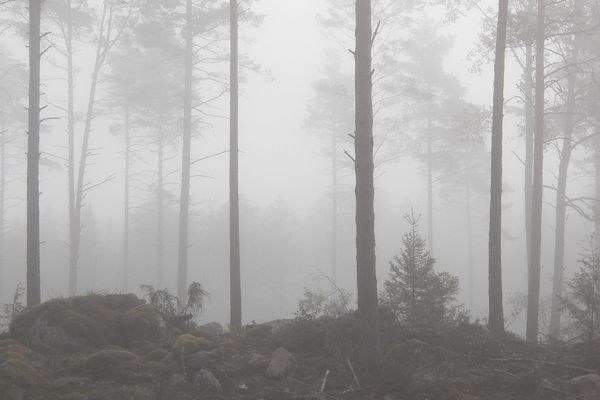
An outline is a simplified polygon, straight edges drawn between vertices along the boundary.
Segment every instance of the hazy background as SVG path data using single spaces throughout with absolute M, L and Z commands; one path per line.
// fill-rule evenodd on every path
M 353 73 L 353 58 L 347 50 L 355 47 L 351 37 L 344 42 L 333 38 L 318 20 L 325 11 L 326 0 L 260 0 L 252 9 L 265 18 L 259 27 L 240 27 L 242 53 L 261 67 L 265 73 L 245 72 L 240 101 L 240 171 L 243 304 L 245 322 L 291 317 L 305 286 L 329 289 L 326 279 L 318 279 L 319 273 L 329 274 L 331 163 L 322 151 L 328 140 L 307 127 L 308 107 L 315 96 L 313 83 L 323 78 L 323 69 L 332 55 L 342 61 L 342 70 Z M 112 174 L 116 177 L 90 193 L 84 210 L 80 273 L 80 292 L 118 291 L 120 279 L 123 193 L 122 166 L 123 146 L 110 128 L 121 118 L 104 109 L 94 121 L 91 147 L 99 148 L 87 175 L 90 182 L 101 181 Z M 193 165 L 192 174 L 204 176 L 193 178 L 190 230 L 190 281 L 200 281 L 211 295 L 201 319 L 225 322 L 228 318 L 228 159 L 226 154 Z M 44 58 L 42 65 L 43 90 L 50 109 L 45 114 L 60 117 L 45 123 L 41 143 L 45 163 L 41 172 L 42 298 L 66 295 L 68 267 L 67 176 L 62 160 L 52 155 L 64 156 L 67 137 L 62 112 L 52 105 L 66 103 L 62 72 Z M 436 182 L 435 215 L 435 254 L 438 269 L 457 274 L 461 280 L 461 301 L 471 308 L 473 317 L 483 316 L 487 309 L 487 239 L 489 196 L 473 195 L 473 298 L 469 296 L 468 256 L 465 202 L 460 195 L 445 196 Z M 426 214 L 425 165 L 392 143 L 404 140 L 401 127 L 383 146 L 398 157 L 378 167 L 376 183 L 376 220 L 378 276 L 381 285 L 385 279 L 390 258 L 400 250 L 400 238 L 408 227 L 402 216 L 412 210 Z M 523 199 L 523 166 L 514 153 L 523 155 L 521 115 L 507 114 L 505 136 L 504 280 L 507 314 L 512 313 L 511 298 L 527 291 Z M 440 29 L 454 41 L 445 58 L 445 72 L 456 76 L 466 89 L 465 100 L 491 108 L 493 78 L 490 63 L 483 63 L 481 71 L 471 72 L 478 57 L 473 55 L 484 20 L 476 9 Z M 155 222 L 153 194 L 142 188 L 155 180 L 152 154 L 142 150 L 134 167 L 144 184 L 134 193 L 132 214 L 131 273 L 128 290 L 136 292 L 141 284 L 155 284 L 154 236 Z M 0 303 L 10 302 L 17 283 L 25 281 L 24 200 L 25 190 L 24 147 L 17 142 L 10 146 L 11 161 L 6 246 L 3 256 L 6 270 L 0 289 Z M 174 292 L 176 280 L 180 140 L 168 147 L 166 170 L 170 198 L 165 209 L 165 275 L 168 288 Z M 338 266 L 339 286 L 355 291 L 353 176 L 345 169 L 340 185 L 343 200 L 340 208 Z M 228 149 L 228 96 L 210 106 L 214 116 L 193 141 L 192 160 Z M 566 255 L 567 277 L 574 271 L 579 251 L 593 227 L 569 211 Z M 78 43 L 76 109 L 82 113 L 89 88 L 89 70 L 93 52 L 85 43 Z M 550 203 L 545 209 L 542 297 L 547 296 L 551 286 L 553 231 L 553 209 Z M 26 51 L 22 37 L 7 31 L 0 38 L 3 47 L 18 60 L 25 61 Z M 509 54 L 507 73 L 507 105 L 518 93 L 516 85 L 521 73 Z M 549 150 L 546 161 L 548 182 L 555 181 L 551 171 L 556 169 L 556 156 Z M 570 191 L 586 193 L 586 179 L 573 179 Z M 435 21 L 445 22 L 444 11 L 431 9 L 426 16 Z M 106 95 L 106 86 L 100 83 L 99 99 Z M 522 325 L 517 321 L 509 328 L 520 331 Z M 426 238 L 425 215 L 420 226 Z M 486 0 L 481 6 L 496 6 Z

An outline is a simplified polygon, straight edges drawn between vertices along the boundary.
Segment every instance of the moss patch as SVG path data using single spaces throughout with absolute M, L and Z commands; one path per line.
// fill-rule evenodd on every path
M 184 334 L 179 336 L 173 345 L 171 353 L 174 359 L 181 363 L 182 359 L 183 358 L 200 351 L 208 351 L 214 349 L 216 345 L 211 341 L 203 337 L 195 336 L 191 334 Z
M 98 351 L 92 354 L 87 360 L 85 368 L 86 372 L 92 379 L 97 380 L 110 379 L 118 381 L 128 381 L 134 378 L 140 371 L 141 364 L 138 357 L 134 354 L 124 350 L 119 350 L 112 348 Z
M 2 340 L 0 343 L 0 381 L 4 381 L 4 386 L 12 384 L 25 388 L 43 386 L 47 384 L 48 380 L 43 370 L 44 358 L 40 355 L 12 340 Z

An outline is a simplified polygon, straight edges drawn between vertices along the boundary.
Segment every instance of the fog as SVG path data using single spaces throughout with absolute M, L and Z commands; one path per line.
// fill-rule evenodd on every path
M 332 281 L 356 296 L 356 241 L 353 156 L 354 108 L 353 20 L 341 21 L 339 15 L 353 15 L 353 1 L 292 0 L 261 0 L 242 3 L 240 26 L 239 173 L 242 302 L 244 323 L 293 317 L 305 288 L 333 292 Z M 374 3 L 373 27 L 382 22 L 373 48 L 375 127 L 375 234 L 379 291 L 388 277 L 390 260 L 401 251 L 401 238 L 410 228 L 404 216 L 412 212 L 422 215 L 418 227 L 436 260 L 436 270 L 450 272 L 461 280 L 457 302 L 465 304 L 473 319 L 488 318 L 488 256 L 491 120 L 494 57 L 493 38 L 498 2 L 485 0 L 450 10 L 444 5 L 419 6 L 401 13 L 392 5 L 381 15 L 382 0 Z M 77 294 L 132 292 L 140 294 L 140 285 L 149 284 L 177 293 L 177 280 L 183 113 L 183 18 L 147 11 L 126 17 L 127 2 L 116 7 L 115 28 L 125 31 L 109 49 L 98 76 L 85 177 L 86 190 L 82 209 Z M 197 34 L 193 92 L 194 103 L 190 197 L 188 282 L 199 281 L 209 294 L 199 321 L 229 322 L 229 35 L 226 18 L 215 27 Z M 43 12 L 41 72 L 42 114 L 40 175 L 41 277 L 42 300 L 69 295 L 68 127 L 64 37 L 54 14 Z M 0 121 L 9 141 L 3 142 L 6 177 L 0 277 L 0 303 L 12 303 L 17 285 L 26 285 L 27 8 L 22 0 L 3 8 L 0 29 L 0 87 L 3 91 Z M 507 50 L 504 135 L 503 260 L 504 301 L 507 329 L 521 335 L 525 333 L 525 311 L 522 300 L 527 293 L 527 240 L 525 227 L 524 164 L 525 153 L 522 66 L 523 49 L 516 45 Z M 75 159 L 79 163 L 103 4 L 102 0 L 89 0 L 74 32 L 74 59 Z M 543 327 L 547 326 L 548 300 L 552 294 L 555 224 L 556 183 L 560 158 L 552 142 L 545 148 L 541 290 Z M 594 222 L 580 214 L 588 212 L 587 203 L 566 211 L 565 282 L 577 271 L 579 258 L 594 230 Z M 590 148 L 582 147 L 573 152 L 567 192 L 569 199 L 595 196 Z M 144 111 L 132 111 L 128 267 L 124 288 L 123 252 L 125 184 L 124 110 L 127 103 Z M 172 55 L 159 45 L 128 47 L 137 25 L 154 19 L 165 24 L 176 43 Z M 332 260 L 332 128 L 335 132 L 336 197 L 337 201 L 335 272 Z M 433 217 L 428 214 L 428 161 L 424 134 L 433 131 L 432 189 Z M 433 106 L 421 100 L 425 88 L 442 102 Z M 547 108 L 563 103 L 561 97 L 548 89 Z M 163 189 L 159 189 L 157 146 L 161 146 Z M 158 40 L 165 32 L 146 27 L 145 35 Z M 43 9 L 59 10 L 61 1 L 45 0 Z M 197 1 L 199 9 L 219 8 L 209 2 Z M 332 101 L 322 87 L 338 88 Z M 162 201 L 162 228 L 159 233 L 158 201 Z M 129 84 L 147 86 L 127 94 Z M 332 8 L 343 11 L 332 17 Z M 561 126 L 558 120 L 547 125 Z

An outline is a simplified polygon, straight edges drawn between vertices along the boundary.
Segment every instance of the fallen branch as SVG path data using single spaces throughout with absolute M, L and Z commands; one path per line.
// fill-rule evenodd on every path
M 357 388 L 361 389 L 361 386 L 350 359 L 347 359 L 347 363 L 355 381 L 357 385 Z
M 586 368 L 582 367 L 548 361 L 538 360 L 526 358 L 510 358 L 498 359 L 494 358 L 478 357 L 480 359 L 485 361 L 503 363 L 525 363 L 542 365 L 565 369 L 587 373 L 599 374 L 599 371 Z
M 323 380 L 321 385 L 320 390 L 321 393 L 324 392 L 325 387 L 327 382 L 327 379 L 330 373 L 330 369 L 326 370 Z

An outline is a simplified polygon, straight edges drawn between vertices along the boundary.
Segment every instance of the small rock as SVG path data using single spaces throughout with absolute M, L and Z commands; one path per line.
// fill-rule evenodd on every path
M 194 381 L 194 387 L 198 388 L 203 394 L 208 394 L 208 393 L 220 395 L 223 393 L 222 385 L 219 381 L 210 370 L 203 369 L 199 371 L 199 372 Z
M 286 375 L 294 366 L 296 362 L 294 356 L 290 352 L 283 348 L 278 348 L 274 352 L 268 365 L 266 369 L 265 375 L 270 378 L 280 378 Z
M 265 370 L 269 363 L 269 359 L 263 355 L 258 353 L 251 353 L 248 359 L 248 363 L 250 367 L 256 370 Z
M 208 335 L 223 335 L 224 331 L 223 327 L 220 323 L 216 322 L 212 322 L 202 325 L 197 328 L 199 332 Z
M 214 363 L 213 358 L 210 352 L 204 351 L 199 351 L 188 356 L 187 361 L 187 366 L 188 370 L 193 371 L 197 371 L 203 369 L 207 369 L 212 367 Z
M 185 376 L 183 374 L 177 373 L 173 375 L 172 376 L 169 380 L 169 386 L 180 386 L 184 384 L 185 384 L 186 380 Z
M 580 396 L 585 399 L 593 400 L 600 398 L 600 375 L 596 374 L 590 374 L 574 378 L 567 381 L 567 385 L 575 392 Z

